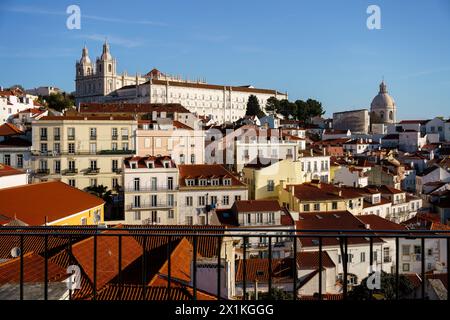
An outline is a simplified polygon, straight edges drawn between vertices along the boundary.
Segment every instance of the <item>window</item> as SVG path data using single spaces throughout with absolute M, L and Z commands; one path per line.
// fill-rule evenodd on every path
M 16 159 L 17 164 L 17 168 L 23 168 L 23 155 L 21 154 L 17 154 Z
M 251 214 L 247 214 L 247 224 L 251 224 Z
M 168 219 L 174 219 L 174 210 L 169 210 L 168 213 Z
M 122 128 L 121 131 L 122 140 L 128 140 L 128 129 L 126 128 Z
M 141 212 L 139 211 L 135 211 L 134 214 L 134 219 L 135 221 L 140 220 L 141 220 Z
M 48 149 L 47 143 L 41 143 L 40 145 L 40 149 L 41 153 L 47 153 Z
M 90 169 L 93 170 L 97 170 L 97 161 L 95 160 L 90 160 Z
M 267 189 L 268 192 L 274 191 L 274 180 L 268 180 Z
M 140 189 L 140 178 L 134 178 L 134 191 L 139 191 Z
M 193 225 L 193 217 L 191 216 L 187 216 L 186 219 L 186 224 L 189 225 Z
M 59 154 L 60 154 L 61 149 L 60 147 L 60 143 L 54 143 L 54 147 L 53 149 L 54 153 Z
M 85 217 L 81 218 L 81 225 L 87 225 L 87 219 L 88 218 Z
M 157 211 L 151 211 L 151 221 L 152 223 L 156 223 L 158 222 Z
M 235 197 L 235 201 L 240 201 L 241 200 L 241 196 L 240 195 L 236 195 Z
M 118 150 L 118 146 L 117 142 L 112 142 L 111 145 L 111 150 L 115 151 Z
M 414 248 L 414 254 L 421 254 L 421 246 L 415 245 Z
M 123 142 L 122 145 L 122 150 L 125 151 L 129 150 L 129 146 L 128 142 Z
M 271 224 L 275 223 L 275 214 L 274 212 L 270 212 L 268 215 L 268 223 Z
M 5 154 L 4 157 L 4 164 L 10 166 L 11 164 L 11 155 L 9 154 Z
M 376 262 L 378 261 L 377 257 L 378 259 L 378 252 L 375 250 L 373 253 L 373 261 Z
M 55 160 L 54 165 L 54 172 L 58 174 L 61 172 L 61 161 L 59 160 Z
M 172 194 L 168 194 L 167 196 L 167 200 L 168 206 L 174 206 L 175 201 L 174 200 L 174 195 Z
M 97 132 L 96 128 L 90 128 L 89 130 L 90 140 L 95 140 L 97 137 Z
M 138 195 L 136 196 L 134 196 L 133 207 L 138 208 L 140 207 L 140 196 Z
M 206 201 L 204 200 L 206 200 L 205 196 L 199 196 L 198 199 L 198 205 L 200 206 L 204 206 L 206 205 Z
M 332 208 L 333 210 L 337 210 L 338 206 L 338 203 L 336 202 L 332 202 Z
M 112 128 L 112 140 L 117 140 L 118 136 L 118 129 L 116 128 Z
M 191 164 L 195 164 L 195 154 L 191 154 Z
M 229 205 L 229 197 L 228 195 L 224 195 L 222 199 L 222 204 L 225 205 Z
M 75 153 L 75 143 L 68 143 L 68 153 L 73 154 Z
M 173 177 L 168 177 L 167 180 L 167 186 L 168 190 L 172 190 L 174 189 L 173 186 Z
M 47 140 L 47 128 L 40 128 L 40 139 L 43 140 Z
M 194 186 L 195 184 L 195 180 L 193 179 L 186 179 L 186 185 L 189 186 Z
M 97 185 L 97 179 L 96 178 L 92 178 L 91 180 L 90 178 L 90 186 L 94 187 L 95 186 Z
M 310 211 L 310 205 L 309 204 L 305 204 L 304 206 L 303 204 L 303 211 Z
M 180 164 L 184 164 L 185 163 L 185 159 L 184 154 L 180 154 L 179 158 L 180 158 L 179 162 L 180 160 Z
M 431 248 L 427 250 L 427 254 L 428 256 L 432 256 L 433 254 L 433 248 L 432 250 Z
M 112 188 L 114 188 L 114 189 L 118 187 L 119 186 L 118 181 L 118 179 L 116 178 L 112 178 Z
M 387 263 L 390 262 L 391 262 L 390 249 L 389 247 L 384 247 L 383 250 L 383 262 Z
M 91 154 L 95 154 L 96 152 L 96 143 L 90 143 L 90 149 L 89 149 Z
M 40 170 L 47 170 L 48 166 L 47 165 L 47 160 L 40 160 L 39 165 Z
M 227 178 L 225 178 L 223 179 L 223 183 L 226 187 L 227 186 L 231 185 L 231 179 Z
M 119 160 L 116 159 L 112 160 L 112 170 L 113 172 L 117 171 L 118 167 L 118 161 Z
M 156 207 L 158 205 L 157 196 L 158 195 L 151 195 L 150 198 L 151 205 L 152 207 Z
M 263 223 L 263 214 L 261 213 L 257 213 L 256 216 L 257 223 Z
M 192 196 L 187 196 L 186 198 L 186 202 L 185 205 L 188 206 L 192 206 L 193 204 L 193 200 Z
M 68 140 L 74 140 L 75 138 L 75 128 L 71 127 L 73 128 L 68 128 Z
M 320 211 L 320 204 L 319 203 L 315 203 L 314 206 L 314 211 Z
M 217 204 L 217 196 L 211 196 L 211 204 Z
M 403 263 L 402 268 L 402 269 L 404 272 L 408 272 L 410 271 L 410 267 L 409 263 Z
M 361 252 L 360 255 L 360 260 L 361 262 L 365 262 L 366 258 L 365 257 L 365 252 Z
M 75 183 L 75 179 L 69 179 L 68 182 L 69 185 L 73 187 L 76 187 Z

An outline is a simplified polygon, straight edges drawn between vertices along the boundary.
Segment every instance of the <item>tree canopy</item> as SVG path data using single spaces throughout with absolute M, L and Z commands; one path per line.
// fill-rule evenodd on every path
M 261 110 L 260 105 L 258 99 L 255 95 L 250 95 L 248 99 L 246 112 L 246 116 L 257 116 L 258 118 L 263 116 L 265 115 L 263 111 Z
M 52 93 L 48 96 L 39 97 L 39 101 L 48 107 L 53 109 L 57 111 L 62 111 L 67 108 L 73 107 L 75 103 L 73 95 L 64 93 Z

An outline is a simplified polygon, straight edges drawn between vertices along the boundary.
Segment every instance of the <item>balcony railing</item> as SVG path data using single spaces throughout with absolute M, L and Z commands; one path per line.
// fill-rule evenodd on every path
M 31 273 L 42 275 L 41 286 L 42 290 L 34 290 L 39 299 L 48 300 L 52 294 L 49 273 L 54 272 L 54 264 L 73 265 L 79 269 L 87 267 L 81 274 L 87 273 L 92 282 L 86 281 L 81 291 L 75 286 L 76 276 L 67 282 L 70 300 L 135 299 L 143 300 L 152 299 L 146 294 L 149 270 L 160 268 L 159 260 L 146 259 L 146 250 L 155 250 L 157 254 L 174 252 L 174 240 L 185 237 L 192 246 L 191 255 L 186 255 L 192 266 L 188 274 L 192 281 L 187 286 L 192 292 L 191 299 L 196 301 L 199 288 L 197 279 L 204 275 L 198 270 L 198 265 L 207 263 L 216 273 L 213 278 L 208 271 L 208 294 L 223 299 L 223 281 L 225 260 L 222 258 L 224 237 L 242 240 L 241 252 L 237 262 L 240 276 L 236 278 L 236 283 L 242 294 L 232 298 L 246 300 L 253 287 L 254 270 L 250 270 L 249 240 L 257 239 L 263 234 L 268 239 L 266 253 L 269 271 L 273 262 L 272 245 L 280 235 L 292 242 L 291 255 L 285 259 L 283 266 L 283 281 L 286 285 L 284 290 L 291 294 L 289 299 L 302 301 L 303 297 L 299 290 L 299 265 L 301 257 L 298 242 L 304 238 L 317 239 L 317 244 L 314 248 L 317 252 L 316 270 L 323 270 L 325 262 L 322 253 L 328 251 L 326 245 L 328 241 L 339 241 L 338 249 L 343 261 L 340 279 L 352 279 L 351 267 L 352 263 L 348 263 L 349 243 L 356 239 L 365 239 L 373 258 L 375 240 L 380 238 L 393 239 L 395 243 L 395 265 L 393 269 L 393 291 L 394 299 L 406 299 L 400 289 L 400 240 L 413 236 L 421 241 L 421 246 L 425 247 L 425 239 L 446 240 L 446 253 L 450 245 L 450 230 L 440 230 L 433 233 L 428 230 L 382 231 L 362 230 L 303 230 L 230 228 L 182 226 L 161 227 L 147 226 L 121 226 L 108 228 L 97 226 L 82 227 L 72 226 L 0 226 L 0 244 L 11 243 L 16 258 L 10 258 L 12 263 L 16 263 L 16 274 L 11 275 L 12 282 L 7 285 L 14 287 L 8 298 L 23 300 L 30 294 L 28 289 L 32 284 L 27 276 Z M 127 269 L 127 277 L 122 276 L 127 265 L 122 264 L 124 255 L 129 256 L 127 250 L 130 240 L 144 245 L 141 256 L 134 249 L 133 254 L 142 261 Z M 417 288 L 418 296 L 414 299 L 428 299 L 426 288 L 432 275 L 427 273 L 425 267 L 425 258 L 422 254 L 419 275 L 422 280 Z M 324 273 L 318 272 L 314 300 L 326 300 L 326 294 Z M 170 291 L 178 288 L 172 284 L 176 275 L 170 271 L 174 268 L 173 259 L 167 259 L 167 286 L 159 289 L 168 291 L 167 297 L 171 297 Z M 278 276 L 276 272 L 269 272 L 265 282 L 270 299 Z M 76 255 L 72 254 L 74 245 L 84 244 L 82 257 L 90 257 L 90 263 L 79 262 L 81 251 Z M 338 299 L 347 300 L 354 283 L 342 286 L 342 291 Z M 32 265 L 25 261 L 33 251 L 43 262 Z M 375 296 L 381 293 L 378 289 L 368 288 L 367 300 L 375 300 Z M 450 283 L 450 278 L 447 272 L 439 278 L 447 288 Z M 115 273 L 106 283 L 97 279 L 103 279 L 106 271 Z M 137 294 L 122 294 L 123 290 L 140 289 Z M 448 289 L 440 298 L 450 300 L 450 295 Z M 105 254 L 108 258 L 109 268 L 105 271 Z M 152 249 L 144 244 L 157 243 L 157 247 Z M 446 265 L 450 265 L 450 255 L 446 255 Z M 135 283 L 140 276 L 143 284 Z M 114 290 L 103 291 L 112 285 Z M 200 262 L 200 252 L 205 259 Z M 367 277 L 372 274 L 368 268 Z M 277 235 L 267 234 L 275 231 Z
M 85 172 L 85 174 L 90 175 L 95 175 L 99 173 L 100 171 L 100 169 L 98 168 L 87 168 Z
M 32 150 L 31 153 L 33 156 L 52 157 L 58 157 L 64 155 L 119 155 L 131 155 L 135 154 L 135 150 L 101 150 L 79 151 L 75 151 L 75 150 L 72 152 L 67 150 L 59 151 L 55 151 L 47 150 L 49 151 Z
M 40 140 L 45 141 L 49 140 L 47 139 L 49 138 L 45 135 L 46 136 L 40 136 Z
M 178 187 L 171 186 L 165 185 L 156 185 L 158 186 L 142 187 L 140 186 L 139 188 L 131 187 L 127 187 L 125 188 L 125 192 L 133 193 L 146 192 L 164 192 L 177 191 L 178 189 Z
M 60 139 L 60 135 L 54 135 L 54 139 L 55 141 L 59 141 Z
M 138 206 L 134 204 L 130 204 L 126 206 L 126 210 L 138 210 L 155 209 L 174 208 L 178 202 L 174 201 L 172 202 L 157 202 L 155 203 L 147 202 L 139 204 Z
M 128 140 L 129 136 L 127 135 L 122 135 L 121 139 L 122 137 L 122 140 Z
M 112 135 L 111 139 L 114 140 L 118 140 L 118 135 Z
M 95 135 L 90 135 L 90 138 L 88 139 L 92 140 L 96 140 L 97 138 L 97 136 Z
M 112 172 L 116 173 L 117 174 L 121 174 L 123 170 L 121 169 L 123 168 L 112 168 Z
M 37 175 L 48 175 L 50 172 L 50 170 L 48 169 L 37 169 L 36 172 Z
M 64 175 L 71 176 L 69 175 L 74 175 L 78 174 L 78 169 L 74 168 L 72 169 L 67 169 L 62 171 L 62 174 Z
M 75 140 L 75 135 L 68 135 L 68 140 Z

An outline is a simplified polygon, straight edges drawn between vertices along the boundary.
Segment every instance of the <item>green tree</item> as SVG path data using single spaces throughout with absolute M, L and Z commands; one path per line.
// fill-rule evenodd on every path
M 291 102 L 286 99 L 282 99 L 279 104 L 279 108 L 278 112 L 282 114 L 282 115 L 286 117 L 292 116 L 296 117 L 295 116 L 297 109 L 297 107 L 295 103 Z
M 293 296 L 292 297 L 292 293 L 283 291 L 282 289 L 276 288 L 272 288 L 271 290 L 271 294 L 268 293 L 270 292 L 265 292 L 259 293 L 259 299 L 262 300 L 292 300 Z
M 309 99 L 305 101 L 301 100 L 294 101 L 297 107 L 297 113 L 296 111 L 297 119 L 305 123 L 309 123 L 313 117 L 320 116 L 324 114 L 325 113 L 322 106 L 321 102 L 318 101 L 313 99 Z
M 107 187 L 103 185 L 93 185 L 95 186 L 90 186 L 85 188 L 85 191 L 98 197 L 106 201 L 107 202 L 111 200 L 112 191 L 111 190 L 107 190 Z
M 53 93 L 48 96 L 46 96 L 42 97 L 46 103 L 47 106 L 57 111 L 62 111 L 67 108 L 74 106 L 74 99 L 73 95 L 68 94 L 64 93 Z
M 369 290 L 367 283 L 368 277 L 364 278 L 361 282 L 361 284 L 353 288 L 353 290 L 349 291 L 348 298 L 354 300 L 366 300 L 370 299 L 372 294 L 380 295 L 384 297 L 384 299 L 391 300 L 395 298 L 396 294 L 396 278 L 395 274 L 389 274 L 383 271 L 382 271 L 380 275 L 381 278 L 380 289 Z M 399 275 L 399 294 L 400 298 L 404 298 L 413 292 L 414 289 L 412 284 L 408 278 L 403 275 Z
M 250 95 L 248 99 L 246 112 L 246 116 L 254 116 L 261 117 L 265 115 L 263 111 L 261 110 L 259 102 L 256 96 L 254 95 Z
M 267 100 L 266 105 L 266 111 L 271 112 L 279 112 L 280 106 L 280 102 L 277 98 L 273 97 L 271 97 Z

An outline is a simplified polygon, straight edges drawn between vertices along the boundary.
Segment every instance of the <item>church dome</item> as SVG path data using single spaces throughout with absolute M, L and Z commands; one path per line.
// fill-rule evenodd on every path
M 88 54 L 88 50 L 86 46 L 85 45 L 82 51 L 82 56 L 80 60 L 80 63 L 83 64 L 90 64 L 91 62 L 91 61 Z
M 104 61 L 108 60 L 112 60 L 112 57 L 110 53 L 109 44 L 105 41 L 104 45 L 103 46 L 103 51 L 101 56 L 101 60 Z
M 393 98 L 388 94 L 386 85 L 383 80 L 380 86 L 380 90 L 377 96 L 374 97 L 371 104 L 371 108 L 372 110 L 377 109 L 385 109 L 391 107 L 395 108 L 395 102 Z

